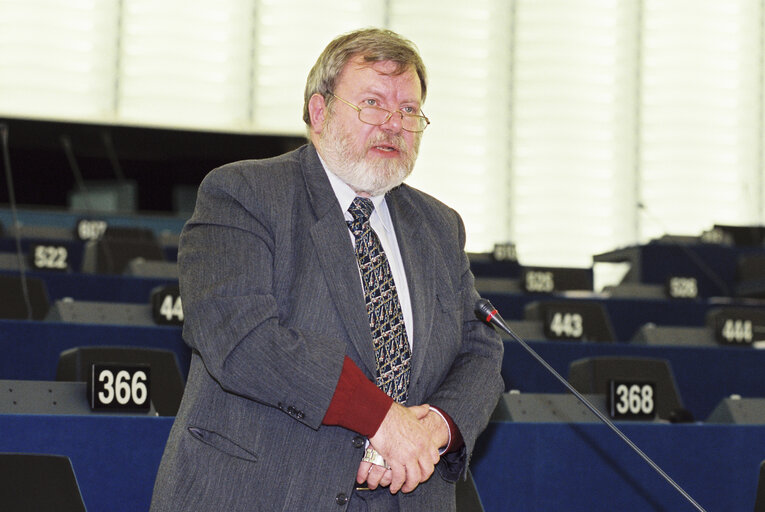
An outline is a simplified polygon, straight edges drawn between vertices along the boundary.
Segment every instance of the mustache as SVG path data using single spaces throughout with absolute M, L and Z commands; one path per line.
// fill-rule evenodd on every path
M 391 146 L 402 152 L 408 152 L 409 148 L 406 141 L 403 136 L 399 135 L 379 134 L 373 139 L 367 142 L 367 149 L 377 146 L 386 145 Z

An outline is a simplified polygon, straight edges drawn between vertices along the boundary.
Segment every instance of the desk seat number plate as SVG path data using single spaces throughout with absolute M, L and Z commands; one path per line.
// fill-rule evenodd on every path
M 607 406 L 609 414 L 612 419 L 625 420 L 648 420 L 654 418 L 657 398 L 655 384 L 651 382 L 639 382 L 623 380 L 610 380 L 607 398 Z
M 150 364 L 96 363 L 92 363 L 90 381 L 88 382 L 89 398 L 91 409 L 96 410 L 115 410 L 148 411 L 151 405 L 150 388 Z

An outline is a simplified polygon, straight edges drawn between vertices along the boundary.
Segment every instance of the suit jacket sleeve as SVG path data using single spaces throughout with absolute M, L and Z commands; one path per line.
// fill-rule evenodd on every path
M 456 481 L 460 476 L 464 477 L 477 437 L 484 430 L 504 388 L 501 372 L 501 365 L 503 354 L 503 344 L 495 330 L 476 317 L 474 308 L 479 296 L 474 286 L 474 278 L 469 268 L 469 261 L 464 251 L 465 235 L 464 226 L 458 215 L 454 213 L 457 236 L 461 249 L 460 263 L 458 267 L 458 291 L 455 295 L 456 307 L 460 311 L 462 320 L 462 342 L 461 347 L 446 377 L 435 392 L 426 398 L 427 402 L 445 411 L 452 419 L 462 435 L 465 444 L 460 450 L 443 455 L 437 468 L 442 477 L 450 481 Z
M 208 372 L 226 391 L 279 409 L 314 429 L 318 429 L 330 402 L 342 368 L 346 345 L 334 337 L 303 329 L 287 327 L 280 319 L 280 306 L 275 289 L 275 259 L 283 256 L 275 253 L 277 247 L 289 231 L 290 213 L 290 182 L 280 186 L 268 186 L 269 173 L 260 173 L 256 179 L 252 177 L 252 164 L 236 163 L 211 172 L 203 181 L 199 189 L 195 211 L 182 233 L 179 252 L 180 283 L 185 315 L 184 336 L 187 343 L 201 355 Z M 314 313 L 316 326 L 322 322 L 321 309 Z M 283 173 L 276 179 L 289 180 L 290 174 Z M 262 189 L 258 179 L 265 175 Z

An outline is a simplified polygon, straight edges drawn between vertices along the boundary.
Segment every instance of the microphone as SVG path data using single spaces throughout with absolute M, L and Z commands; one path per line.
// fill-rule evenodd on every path
M 101 138 L 106 150 L 110 162 L 115 174 L 117 181 L 121 183 L 126 181 L 125 176 L 116 153 L 110 131 L 106 130 L 101 130 Z
M 487 299 L 481 298 L 476 302 L 474 310 L 477 317 L 487 323 L 497 327 L 506 333 L 517 342 L 528 352 L 573 394 L 581 402 L 594 414 L 613 431 L 634 451 L 699 511 L 706 512 L 697 502 L 621 431 L 616 425 L 581 394 L 522 339 L 515 334 L 507 325 L 495 307 Z
M 89 216 L 95 216 L 95 209 L 91 201 L 90 192 L 83 177 L 82 173 L 75 156 L 71 139 L 68 134 L 60 135 L 60 141 L 65 154 L 76 185 L 78 189 L 82 194 L 85 213 Z M 119 179 L 121 175 L 121 169 L 115 155 L 111 143 L 111 138 L 103 131 L 102 139 L 107 148 L 107 152 L 110 152 L 110 159 L 112 159 L 112 165 L 117 165 L 113 168 Z M 102 244 L 104 256 L 107 262 L 108 268 L 114 268 L 114 258 L 112 250 L 108 242 Z
M 15 196 L 15 192 L 11 168 L 9 144 L 8 143 L 8 126 L 5 124 L 0 124 L 0 145 L 2 148 L 6 181 L 8 188 L 9 203 L 11 210 L 14 227 L 16 252 L 19 267 L 21 288 L 28 320 L 33 320 L 33 311 L 29 294 L 27 280 L 26 271 L 21 244 L 20 226 Z
M 685 245 L 678 242 L 670 236 L 668 242 L 681 250 L 703 274 L 713 282 L 724 296 L 732 296 L 730 288 L 727 284 L 700 256 Z M 637 208 L 654 221 L 663 230 L 665 234 L 670 235 L 664 224 L 660 219 L 652 214 L 643 202 L 638 201 L 636 204 Z
M 78 188 L 83 194 L 84 205 L 86 210 L 89 214 L 94 210 L 90 202 L 89 192 L 87 188 L 80 169 L 74 154 L 71 139 L 68 135 L 60 135 L 60 141 L 76 184 Z

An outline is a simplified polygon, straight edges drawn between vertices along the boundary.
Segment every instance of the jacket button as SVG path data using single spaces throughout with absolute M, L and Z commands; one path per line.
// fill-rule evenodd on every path
M 365 442 L 364 443 L 364 438 L 360 436 L 355 436 L 352 440 L 352 444 L 354 448 L 360 448 L 364 446 Z
M 303 419 L 304 417 L 305 416 L 303 411 L 298 410 L 295 415 L 295 417 L 299 420 Z
M 347 504 L 349 500 L 349 499 L 347 495 L 343 493 L 339 493 L 336 497 L 336 503 L 341 506 Z

